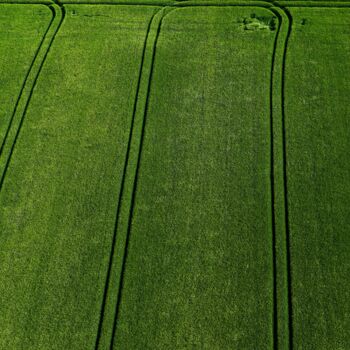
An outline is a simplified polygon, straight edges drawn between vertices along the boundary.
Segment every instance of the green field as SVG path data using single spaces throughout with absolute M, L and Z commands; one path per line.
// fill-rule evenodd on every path
M 317 1 L 262 2 L 236 1 L 78 1 L 69 0 L 53 4 L 4 0 L 0 8 L 0 349 L 57 350 L 147 349 L 350 350 L 350 7 L 350 3 Z

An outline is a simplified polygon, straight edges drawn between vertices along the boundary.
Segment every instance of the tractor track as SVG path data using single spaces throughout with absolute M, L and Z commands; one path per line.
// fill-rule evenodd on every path
M 292 32 L 293 18 L 287 7 L 336 8 L 350 8 L 350 2 L 297 1 L 293 2 L 282 1 L 274 2 L 259 1 L 229 2 L 201 2 L 185 1 L 179 2 L 145 1 L 131 4 L 127 2 L 114 3 L 104 2 L 74 2 L 54 3 L 43 1 L 30 2 L 16 1 L 1 1 L 0 4 L 33 5 L 38 4 L 47 6 L 51 9 L 53 16 L 38 47 L 25 77 L 12 114 L 4 139 L 0 148 L 0 156 L 4 152 L 10 131 L 14 128 L 13 123 L 18 107 L 24 96 L 24 92 L 39 56 L 45 41 L 50 41 L 34 78 L 21 118 L 0 179 L 0 193 L 2 188 L 23 123 L 42 69 L 52 46 L 65 18 L 65 10 L 64 5 L 74 5 L 143 6 L 162 7 L 151 16 L 145 35 L 131 122 L 122 178 L 120 195 L 119 195 L 114 229 L 101 307 L 100 316 L 96 338 L 95 349 L 99 349 L 111 280 L 117 240 L 117 230 L 122 213 L 121 208 L 123 199 L 125 195 L 130 157 L 134 156 L 137 160 L 132 182 L 131 197 L 128 204 L 129 208 L 127 222 L 127 229 L 120 270 L 117 299 L 115 303 L 115 308 L 111 338 L 108 347 L 112 349 L 116 335 L 118 317 L 123 290 L 125 269 L 128 253 L 128 249 L 139 171 L 150 94 L 158 39 L 161 31 L 163 19 L 175 9 L 187 7 L 259 7 L 269 9 L 278 19 L 278 24 L 271 61 L 270 86 L 270 170 L 272 233 L 271 241 L 272 251 L 273 295 L 273 346 L 275 350 L 283 347 L 279 345 L 279 309 L 277 277 L 278 261 L 276 250 L 278 232 L 276 232 L 276 206 L 280 204 L 275 202 L 276 191 L 283 191 L 283 206 L 285 225 L 285 267 L 279 267 L 286 270 L 287 295 L 288 333 L 286 337 L 289 349 L 293 350 L 293 322 L 291 248 L 288 195 L 287 158 L 285 101 L 285 74 L 289 40 Z M 151 30 L 155 17 L 164 10 L 157 25 L 155 37 L 152 46 L 152 57 L 149 68 L 149 76 L 144 106 L 139 108 L 144 109 L 137 155 L 131 155 L 135 120 L 138 108 L 138 101 L 144 69 L 145 57 Z M 274 142 L 274 135 L 279 132 L 275 127 L 275 119 L 279 117 L 274 115 L 275 104 L 280 104 L 281 116 L 282 149 L 276 149 Z M 277 166 L 282 166 L 283 180 L 283 189 L 276 183 L 282 183 L 276 177 L 275 170 Z M 277 60 L 281 60 L 281 82 L 275 82 L 275 72 L 278 68 Z M 283 40 L 282 57 L 277 57 L 277 48 L 279 40 Z M 55 20 L 60 16 L 59 21 L 50 39 L 47 38 Z M 275 84 L 280 86 L 280 98 L 277 102 L 274 94 Z M 275 153 L 281 151 L 282 164 L 276 164 Z M 281 27 L 286 23 L 286 36 L 281 39 Z M 169 9 L 168 13 L 164 9 Z
M 15 135 L 14 139 L 5 162 L 4 168 L 1 175 L 0 184 L 0 193 L 1 193 L 6 175 L 12 158 L 13 153 L 25 119 L 26 114 L 34 92 L 36 86 L 41 72 L 56 36 L 64 20 L 65 16 L 65 10 L 63 6 L 48 5 L 54 14 L 54 20 L 57 16 L 61 16 L 60 17 L 59 21 L 50 40 L 42 60 L 37 71 L 27 98 Z M 9 129 L 8 133 L 11 131 Z M 49 31 L 51 27 L 50 25 Z

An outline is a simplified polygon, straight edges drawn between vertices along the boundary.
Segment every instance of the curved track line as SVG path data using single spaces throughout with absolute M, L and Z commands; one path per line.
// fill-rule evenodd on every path
M 285 156 L 283 150 L 283 145 L 285 140 L 284 133 L 283 117 L 284 109 L 284 97 L 283 93 L 284 87 L 284 78 L 286 50 L 288 43 L 288 38 L 291 22 L 284 9 L 277 5 L 276 7 L 280 13 L 281 21 L 285 22 L 283 44 L 280 49 L 280 71 L 275 73 L 279 75 L 277 84 L 278 88 L 278 92 L 276 96 L 277 102 L 273 102 L 271 106 L 273 110 L 277 108 L 276 116 L 273 122 L 276 126 L 276 132 L 272 131 L 273 138 L 276 145 L 274 152 L 276 159 L 274 159 L 274 170 L 276 174 L 275 183 L 275 196 L 278 203 L 278 209 L 275 207 L 279 221 L 275 223 L 278 234 L 274 236 L 273 248 L 274 252 L 275 283 L 276 303 L 276 312 L 275 316 L 276 328 L 276 349 L 280 348 L 282 349 L 290 347 L 291 338 L 290 325 L 291 314 L 290 313 L 291 308 L 290 304 L 289 271 L 288 265 L 289 261 L 286 246 L 287 235 L 286 218 L 285 219 L 286 211 L 285 202 L 287 201 L 287 197 L 285 179 Z M 281 276 L 279 281 L 277 274 Z
M 292 291 L 291 250 L 290 227 L 289 213 L 288 194 L 288 188 L 287 165 L 286 126 L 285 103 L 285 84 L 286 60 L 287 56 L 288 44 L 290 38 L 292 27 L 293 21 L 292 17 L 290 13 L 286 8 L 284 10 L 289 20 L 289 25 L 286 40 L 285 48 L 283 57 L 282 92 L 281 96 L 282 104 L 282 119 L 283 141 L 283 162 L 284 184 L 285 211 L 286 229 L 286 247 L 287 267 L 288 299 L 289 332 L 289 346 L 292 350 L 294 346 L 293 337 L 294 333 L 293 328 L 293 314 Z
M 274 125 L 273 121 L 274 117 L 274 101 L 273 97 L 274 75 L 276 56 L 276 52 L 280 31 L 282 24 L 282 17 L 277 11 L 274 12 L 278 19 L 278 26 L 274 41 L 273 50 L 271 61 L 270 82 L 270 181 L 271 203 L 272 236 L 271 242 L 272 252 L 272 269 L 273 291 L 273 305 L 272 316 L 273 324 L 272 328 L 273 344 L 274 350 L 277 350 L 278 346 L 278 314 L 277 305 L 278 307 L 277 298 L 277 271 L 276 248 L 276 227 L 275 182 L 275 178 L 274 167 L 275 163 L 274 154 Z
M 293 316 L 292 293 L 292 285 L 291 262 L 291 248 L 289 212 L 288 199 L 287 159 L 286 140 L 286 126 L 285 119 L 286 121 L 285 110 L 285 80 L 287 51 L 293 23 L 293 19 L 289 11 L 284 7 L 280 7 L 287 17 L 288 19 L 288 26 L 283 53 L 282 64 L 282 82 L 281 90 L 282 120 L 282 152 L 283 176 L 284 208 L 286 239 L 285 245 L 286 255 L 287 286 L 288 315 L 289 349 L 292 350 L 294 346 L 293 339 Z
M 271 141 L 270 145 L 271 155 L 271 171 L 270 175 L 271 181 L 272 230 L 273 266 L 273 330 L 274 348 L 276 348 L 277 337 L 278 333 L 278 323 L 276 287 L 276 255 L 275 246 L 276 238 L 275 225 L 274 180 L 273 165 L 274 167 L 273 125 L 272 106 L 273 108 L 272 93 L 272 89 L 270 92 L 270 123 Z M 275 56 L 278 37 L 282 19 L 281 15 L 273 8 L 274 4 L 269 2 L 261 1 L 248 1 L 244 3 L 225 3 L 215 4 L 215 2 L 201 2 L 195 3 L 186 1 L 181 3 L 176 3 L 168 7 L 178 8 L 182 7 L 213 6 L 242 6 L 256 6 L 268 9 L 276 15 L 279 20 L 278 31 L 275 37 L 273 55 L 271 65 L 271 70 L 270 89 L 272 88 L 273 80 L 273 71 L 275 63 Z M 122 272 L 120 278 L 119 289 L 114 324 L 116 326 L 123 282 L 123 279 L 127 254 L 129 237 L 137 178 L 142 146 L 144 123 L 142 129 L 142 136 L 137 164 L 137 172 L 132 196 L 132 200 L 125 250 L 124 258 L 122 264 Z M 0 192 L 2 187 L 4 179 L 11 157 L 16 142 L 34 89 L 39 75 L 54 39 L 63 21 L 65 13 L 63 6 L 59 3 L 62 13 L 62 17 L 58 27 L 52 38 L 37 75 L 24 111 L 16 137 L 2 178 L 0 182 Z M 98 348 L 99 341 L 101 334 L 104 313 L 111 271 L 112 262 L 114 254 L 116 239 L 116 229 L 112 241 L 112 245 L 103 299 L 95 347 Z M 290 311 L 291 310 L 291 301 L 290 292 L 291 288 L 290 277 L 290 252 L 289 233 L 286 244 L 287 246 L 288 285 L 289 293 L 288 301 Z M 126 156 L 126 160 L 129 156 L 131 139 L 131 133 L 133 128 L 136 105 L 135 99 L 133 116 Z M 121 191 L 118 202 L 118 208 L 120 205 L 124 186 L 127 163 L 127 160 L 124 166 Z M 286 159 L 284 114 L 283 116 L 283 129 L 284 135 L 283 139 L 284 167 L 284 176 L 286 177 L 285 165 Z M 153 70 L 154 57 L 156 48 L 156 44 L 164 15 L 159 24 L 154 45 L 153 57 L 151 70 Z M 122 5 L 127 4 L 133 6 L 137 6 L 142 4 L 136 4 L 120 3 L 116 4 L 102 3 L 85 3 L 91 5 Z M 283 73 L 285 68 L 286 45 L 283 61 Z M 115 329 L 113 326 L 113 331 L 111 347 L 114 341 Z M 119 209 L 117 210 L 116 227 L 119 220 Z M 292 325 L 291 321 L 292 317 L 289 312 L 290 326 L 292 330 Z M 284 104 L 284 88 L 282 88 L 283 93 L 282 100 Z M 285 180 L 285 193 L 287 193 L 287 186 Z M 147 37 L 144 44 L 145 46 L 149 33 L 148 27 Z M 141 76 L 139 76 L 138 89 L 139 87 Z M 147 5 L 156 5 L 153 3 L 147 3 Z M 148 106 L 148 91 L 146 101 Z M 287 199 L 285 194 L 285 201 L 287 204 Z M 284 9 L 277 4 L 278 8 Z M 284 74 L 281 79 L 284 81 Z M 150 22 L 149 27 L 153 18 L 153 16 Z M 145 52 L 143 52 L 143 60 Z M 290 341 L 292 345 L 291 336 Z
M 270 161 L 271 201 L 272 229 L 272 247 L 273 251 L 272 255 L 273 259 L 272 265 L 273 275 L 273 311 L 272 309 L 273 319 L 272 336 L 274 349 L 277 349 L 278 340 L 278 336 L 277 332 L 278 328 L 277 300 L 276 281 L 276 269 L 275 246 L 275 215 L 274 192 L 274 159 L 273 136 L 273 92 L 272 88 L 273 84 L 276 55 L 276 48 L 282 23 L 282 16 L 274 6 L 273 4 L 264 2 L 257 2 L 255 1 L 251 3 L 236 4 L 220 4 L 210 3 L 210 5 L 202 4 L 189 4 L 183 3 L 175 8 L 186 7 L 206 6 L 211 7 L 219 6 L 221 7 L 228 6 L 232 7 L 257 6 L 263 8 L 265 8 L 277 16 L 279 23 L 273 46 L 273 53 L 271 62 L 270 83 L 270 148 L 271 156 Z M 154 48 L 152 60 L 151 70 L 146 100 L 146 104 L 141 134 L 140 147 L 138 154 L 136 174 L 132 195 L 131 205 L 129 214 L 127 234 L 124 250 L 124 257 L 122 263 L 122 268 L 120 278 L 119 288 L 111 340 L 110 349 L 113 348 L 116 332 L 118 316 L 119 312 L 124 281 L 125 267 L 128 253 L 128 249 L 131 227 L 133 209 L 134 207 L 137 184 L 138 180 L 139 168 L 142 151 L 143 139 L 149 100 L 150 91 L 156 51 L 156 46 L 161 28 L 162 22 L 166 14 L 161 19 L 158 28 L 154 44 Z
M 119 285 L 117 299 L 114 316 L 112 328 L 112 335 L 110 341 L 109 348 L 112 350 L 114 344 L 116 333 L 116 327 L 120 306 L 122 292 L 124 284 L 125 265 L 128 253 L 129 240 L 131 227 L 132 215 L 134 207 L 139 171 L 143 142 L 145 126 L 149 100 L 150 91 L 154 66 L 156 52 L 156 48 L 162 24 L 165 17 L 175 9 L 170 9 L 169 12 L 165 12 L 169 7 L 165 7 L 161 10 L 164 13 L 158 12 L 161 16 L 158 24 L 152 49 L 152 54 L 151 63 L 146 95 L 146 99 L 144 108 L 144 112 L 141 129 L 140 143 L 137 157 L 135 177 L 132 192 L 131 202 L 129 211 L 128 220 L 126 239 L 124 248 L 124 252 L 123 256 L 122 261 L 121 273 L 119 277 Z
M 294 347 L 293 298 L 293 285 L 291 247 L 291 242 L 288 195 L 288 185 L 287 162 L 287 148 L 285 100 L 286 92 L 286 70 L 288 49 L 288 45 L 292 31 L 293 23 L 293 17 L 287 7 L 314 8 L 349 8 L 350 4 L 345 2 L 343 3 L 330 2 L 304 1 L 291 2 L 283 1 L 276 1 L 274 4 L 283 11 L 288 20 L 288 26 L 283 53 L 282 66 L 282 74 L 281 99 L 282 113 L 281 117 L 282 127 L 282 152 L 283 186 L 285 229 L 286 234 L 285 245 L 286 259 L 285 263 L 286 267 L 287 279 L 288 331 L 289 335 L 288 340 L 289 349 L 292 350 Z
M 291 34 L 293 19 L 287 7 L 324 8 L 350 8 L 349 2 L 329 2 L 305 1 L 289 2 L 285 1 L 275 2 L 258 1 L 247 1 L 242 4 L 234 3 L 196 2 L 187 1 L 179 2 L 147 2 L 130 3 L 123 1 L 118 3 L 100 2 L 91 3 L 87 2 L 67 2 L 66 5 L 117 5 L 140 6 L 166 6 L 170 8 L 210 6 L 256 6 L 268 9 L 274 13 L 279 19 L 278 31 L 275 38 L 273 55 L 271 64 L 270 95 L 270 124 L 271 142 L 270 146 L 271 156 L 271 192 L 273 264 L 273 279 L 274 283 L 273 290 L 273 329 L 274 349 L 277 349 L 278 327 L 276 272 L 277 268 L 276 261 L 275 203 L 274 202 L 275 182 L 273 168 L 274 164 L 273 125 L 273 101 L 272 92 L 274 69 L 276 57 L 276 47 L 281 26 L 282 17 L 275 8 L 282 10 L 289 20 L 282 61 L 282 87 L 281 92 L 282 114 L 283 152 L 284 202 L 286 237 L 286 259 L 288 294 L 288 308 L 289 348 L 293 350 L 293 320 L 291 255 L 290 226 L 288 204 L 287 152 L 286 148 L 285 81 L 286 62 L 288 42 Z M 112 336 L 110 347 L 113 346 L 124 278 L 125 264 L 127 258 L 128 246 L 138 175 L 148 103 L 151 81 L 150 77 L 146 101 L 146 110 L 142 127 L 142 131 L 138 156 L 135 181 L 132 193 L 132 198 L 127 235 L 124 252 L 125 252 L 122 264 L 122 272 L 120 278 L 119 289 Z M 22 97 L 28 80 L 46 37 L 56 16 L 56 11 L 49 1 L 24 2 L 20 1 L 0 1 L 1 4 L 41 5 L 49 6 L 53 13 L 53 17 L 36 51 L 23 83 L 3 141 L 0 148 L 0 156 L 3 151 L 20 101 Z M 40 74 L 52 45 L 65 17 L 65 11 L 62 3 L 55 2 L 61 7 L 61 19 L 52 37 L 35 78 L 24 109 L 0 182 L 0 192 L 2 189 L 4 181 L 20 131 L 24 121 L 27 110 Z M 101 333 L 104 312 L 116 240 L 116 229 L 115 229 L 107 275 L 96 342 L 97 349 Z M 118 209 L 115 227 L 117 227 L 119 219 L 119 209 L 121 201 L 130 149 L 132 132 L 136 110 L 137 98 L 134 103 L 134 109 L 124 167 L 121 190 L 118 202 Z M 151 75 L 153 70 L 156 47 L 163 19 L 166 14 L 160 20 L 153 48 L 153 56 L 151 66 Z M 150 21 L 144 44 L 144 48 L 137 89 L 139 90 L 146 45 L 151 23 L 155 14 Z
M 45 6 L 49 7 L 52 13 L 52 17 L 44 34 L 36 50 L 33 58 L 22 83 L 20 91 L 18 96 L 10 119 L 3 139 L 0 148 L 0 157 L 1 157 L 4 147 L 16 113 L 25 88 L 34 65 L 38 57 L 40 51 L 46 38 L 49 31 L 53 22 L 54 22 L 56 15 L 55 11 L 50 7 L 50 6 L 46 5 Z
M 102 333 L 102 326 L 103 324 L 108 292 L 111 278 L 111 272 L 115 253 L 115 249 L 117 237 L 117 228 L 119 223 L 120 217 L 120 211 L 122 199 L 125 187 L 125 182 L 128 162 L 130 154 L 131 143 L 132 139 L 132 132 L 134 128 L 138 97 L 140 89 L 143 68 L 147 42 L 149 35 L 153 19 L 160 10 L 157 10 L 152 16 L 149 21 L 146 32 L 143 45 L 141 61 L 139 66 L 138 81 L 137 80 L 136 94 L 134 100 L 132 116 L 128 140 L 127 148 L 124 160 L 124 166 L 123 170 L 119 197 L 117 206 L 115 223 L 114 228 L 114 232 L 112 238 L 111 249 L 109 257 L 109 262 L 107 270 L 105 285 L 104 289 L 103 298 L 101 306 L 99 323 L 97 333 L 95 344 L 95 349 L 98 349 Z
M 5 164 L 4 170 L 1 176 L 0 183 L 0 195 L 3 188 L 3 183 L 9 167 L 14 149 L 21 131 L 24 120 L 30 103 L 41 72 L 56 36 L 64 20 L 65 16 L 65 11 L 63 7 L 60 7 L 60 13 L 61 17 L 57 27 L 50 41 L 46 52 L 40 65 L 36 75 L 31 89 L 29 93 L 28 98 L 25 105 L 24 110 L 19 123 L 17 131 L 15 135 L 14 141 L 11 147 L 10 152 Z M 51 10 L 57 14 L 56 10 L 56 6 L 50 5 Z

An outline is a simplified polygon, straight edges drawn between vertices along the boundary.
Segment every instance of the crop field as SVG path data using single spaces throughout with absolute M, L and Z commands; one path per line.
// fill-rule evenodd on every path
M 343 1 L 283 1 L 279 2 L 211 0 L 176 1 L 146 0 L 68 0 L 57 3 L 33 0 L 1 0 L 0 11 L 0 349 L 9 350 L 141 350 L 145 349 L 350 350 L 350 3 Z

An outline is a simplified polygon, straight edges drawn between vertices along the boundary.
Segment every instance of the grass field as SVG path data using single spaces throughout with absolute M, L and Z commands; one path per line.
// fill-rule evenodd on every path
M 350 4 L 345 2 L 243 2 L 185 1 L 178 3 L 129 1 L 114 4 L 67 1 L 59 4 L 11 3 L 4 1 L 0 7 L 0 349 L 123 349 L 291 349 L 350 350 L 350 126 L 348 97 L 350 92 Z
M 49 8 L 36 5 L 30 6 L 10 5 L 0 4 L 0 55 L 1 59 L 0 72 L 1 78 L 0 133 L 1 151 L 2 151 L 7 132 L 10 126 L 11 120 L 16 111 L 16 107 L 28 74 L 32 67 L 33 62 L 33 58 L 37 53 L 46 31 L 52 19 L 52 13 Z
M 350 222 L 350 164 L 349 160 L 350 138 L 350 127 L 348 98 L 350 90 L 350 82 L 348 78 L 350 73 L 350 9 L 326 9 L 292 8 L 292 12 L 294 27 L 288 48 L 286 78 L 286 114 L 287 168 L 290 230 L 293 306 L 294 314 L 295 342 L 310 350 L 316 344 L 319 349 L 348 349 L 350 345 L 350 303 L 349 281 L 350 271 L 350 238 L 349 234 Z

